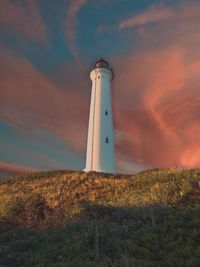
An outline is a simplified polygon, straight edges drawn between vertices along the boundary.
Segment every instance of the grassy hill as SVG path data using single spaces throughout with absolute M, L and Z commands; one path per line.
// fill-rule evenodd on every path
M 106 267 L 110 266 L 137 267 L 200 267 L 200 169 L 183 170 L 175 169 L 156 169 L 139 173 L 135 175 L 111 175 L 92 172 L 88 173 L 68 171 L 43 172 L 3 179 L 0 182 L 0 266 L 5 267 L 30 266 L 67 267 L 88 267 L 97 266 Z

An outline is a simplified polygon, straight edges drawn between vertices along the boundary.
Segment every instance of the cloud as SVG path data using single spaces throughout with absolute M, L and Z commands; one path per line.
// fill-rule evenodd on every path
M 170 49 L 164 50 L 158 51 L 154 51 L 143 53 L 136 53 L 127 57 L 114 64 L 119 67 L 115 71 L 117 81 L 114 87 L 115 93 L 114 105 L 115 109 L 115 123 L 116 127 L 121 134 L 121 139 L 118 140 L 117 149 L 121 153 L 128 156 L 135 163 L 151 167 L 174 167 L 177 161 L 181 167 L 188 167 L 199 166 L 200 162 L 200 144 L 198 140 L 200 139 L 199 131 L 200 123 L 198 122 L 200 113 L 200 104 L 199 89 L 200 79 L 197 73 L 197 66 L 199 66 L 200 60 L 186 60 L 187 56 L 186 51 L 179 49 L 174 50 Z
M 131 16 L 131 17 L 126 20 L 120 22 L 116 27 L 120 30 L 127 28 L 129 28 L 139 26 L 144 26 L 148 25 L 152 23 L 157 26 L 158 25 L 162 27 L 164 23 L 169 23 L 174 25 L 175 29 L 176 29 L 177 23 L 184 23 L 180 26 L 184 29 L 188 26 L 186 25 L 187 23 L 190 28 L 191 21 L 193 23 L 195 18 L 198 18 L 200 14 L 200 6 L 199 4 L 196 0 L 192 3 L 188 3 L 187 1 L 183 1 L 183 2 L 175 7 L 170 7 L 163 5 L 157 6 L 159 7 L 154 6 L 150 6 L 149 9 L 146 10 L 136 15 Z M 174 24 L 174 21 L 176 21 L 176 24 Z
M 171 19 L 174 15 L 174 11 L 170 8 L 162 7 L 158 8 L 156 7 L 152 7 L 147 10 L 122 22 L 118 24 L 118 29 L 122 29 L 137 26 L 142 26 L 151 23 L 160 22 Z
M 65 33 L 67 40 L 68 45 L 75 59 L 79 58 L 78 57 L 78 50 L 76 42 L 76 33 L 77 19 L 77 15 L 80 10 L 82 7 L 82 6 L 86 4 L 87 0 L 71 0 L 67 11 L 67 16 L 65 24 Z
M 25 133 L 23 128 L 16 128 L 16 124 L 10 124 L 0 121 L 0 126 L 1 130 L 0 137 L 0 158 L 5 161 L 6 160 L 13 162 L 18 165 L 37 167 L 39 169 L 47 170 L 50 169 L 67 169 L 65 168 L 74 169 L 78 169 L 83 168 L 83 158 L 82 154 L 73 152 L 67 144 L 58 138 L 52 133 L 35 127 L 26 132 Z
M 22 35 L 23 37 L 32 39 L 40 41 L 45 41 L 47 37 L 47 30 L 40 13 L 40 11 L 36 3 L 36 1 L 32 0 L 24 0 L 21 4 L 17 4 L 12 1 L 8 0 L 1 0 L 0 3 L 0 25 L 4 31 L 9 31 Z
M 53 133 L 77 151 L 82 151 L 85 149 L 86 129 L 86 119 L 88 110 L 86 96 L 84 92 L 83 82 L 82 84 L 79 79 L 80 72 L 78 67 L 72 67 L 77 72 L 72 74 L 77 78 L 77 80 L 82 86 L 76 83 L 72 82 L 62 87 L 59 86 L 37 70 L 28 60 L 22 57 L 18 57 L 9 50 L 2 48 L 0 50 L 0 59 L 2 64 L 1 68 L 0 77 L 1 88 L 0 95 L 0 117 L 3 119 L 9 120 L 19 125 L 23 124 L 25 128 L 40 128 L 45 129 Z M 69 75 L 70 78 L 70 73 L 65 72 L 65 76 Z
M 185 149 L 184 152 L 180 158 L 179 163 L 181 166 L 188 167 L 195 167 L 200 166 L 200 123 L 192 123 L 186 130 L 186 142 L 190 143 L 189 144 Z M 200 106 L 200 105 L 198 106 L 199 108 Z
M 121 133 L 121 138 L 117 144 L 117 152 L 125 155 L 136 164 L 152 167 L 173 167 L 177 165 L 180 167 L 194 167 L 200 166 L 200 133 L 199 129 L 200 103 L 199 89 L 200 79 L 199 73 L 200 67 L 200 55 L 199 51 L 200 39 L 200 35 L 198 30 L 200 22 L 200 5 L 197 1 L 192 3 L 185 2 L 173 8 L 171 8 L 165 13 L 163 7 L 150 9 L 121 24 L 121 28 L 138 26 L 139 28 L 144 27 L 141 38 L 135 38 L 135 32 L 132 33 L 134 42 L 137 42 L 137 52 L 133 52 L 126 56 L 115 57 L 113 61 L 115 75 L 114 86 L 114 99 L 115 123 L 117 131 Z M 150 23 L 153 22 L 151 16 L 155 11 L 159 13 L 160 9 L 162 17 L 154 17 L 157 21 L 149 27 L 145 27 Z
M 21 165 L 17 165 L 13 163 L 2 161 L 0 161 L 0 174 L 3 173 L 3 174 L 12 175 L 23 174 L 33 172 L 39 171 L 38 169 L 34 168 Z

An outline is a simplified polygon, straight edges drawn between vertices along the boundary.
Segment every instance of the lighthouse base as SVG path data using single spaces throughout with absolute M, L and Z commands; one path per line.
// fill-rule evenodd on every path
M 113 174 L 116 172 L 112 171 L 106 171 L 101 169 L 95 170 L 97 169 L 93 170 L 84 168 L 83 171 L 86 172 L 95 172 L 104 173 Z

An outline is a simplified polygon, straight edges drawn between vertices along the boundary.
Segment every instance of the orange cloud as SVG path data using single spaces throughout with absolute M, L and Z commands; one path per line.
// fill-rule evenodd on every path
M 24 0 L 22 5 L 18 4 L 17 4 L 12 1 L 6 0 L 1 0 L 0 3 L 0 25 L 10 31 L 21 34 L 25 37 L 42 41 L 46 40 L 47 36 L 47 30 L 42 19 L 40 12 L 36 3 L 36 1 L 32 0 Z

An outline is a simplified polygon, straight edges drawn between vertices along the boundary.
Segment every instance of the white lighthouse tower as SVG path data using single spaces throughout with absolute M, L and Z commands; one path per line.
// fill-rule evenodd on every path
M 111 81 L 114 77 L 113 72 L 110 68 L 108 63 L 105 60 L 101 59 L 95 63 L 95 68 L 90 72 L 90 77 L 92 81 L 92 88 L 90 108 L 87 147 L 86 166 L 85 171 L 96 171 L 100 172 L 111 173 L 115 172 L 114 142 L 113 127 L 112 109 L 111 94 Z

